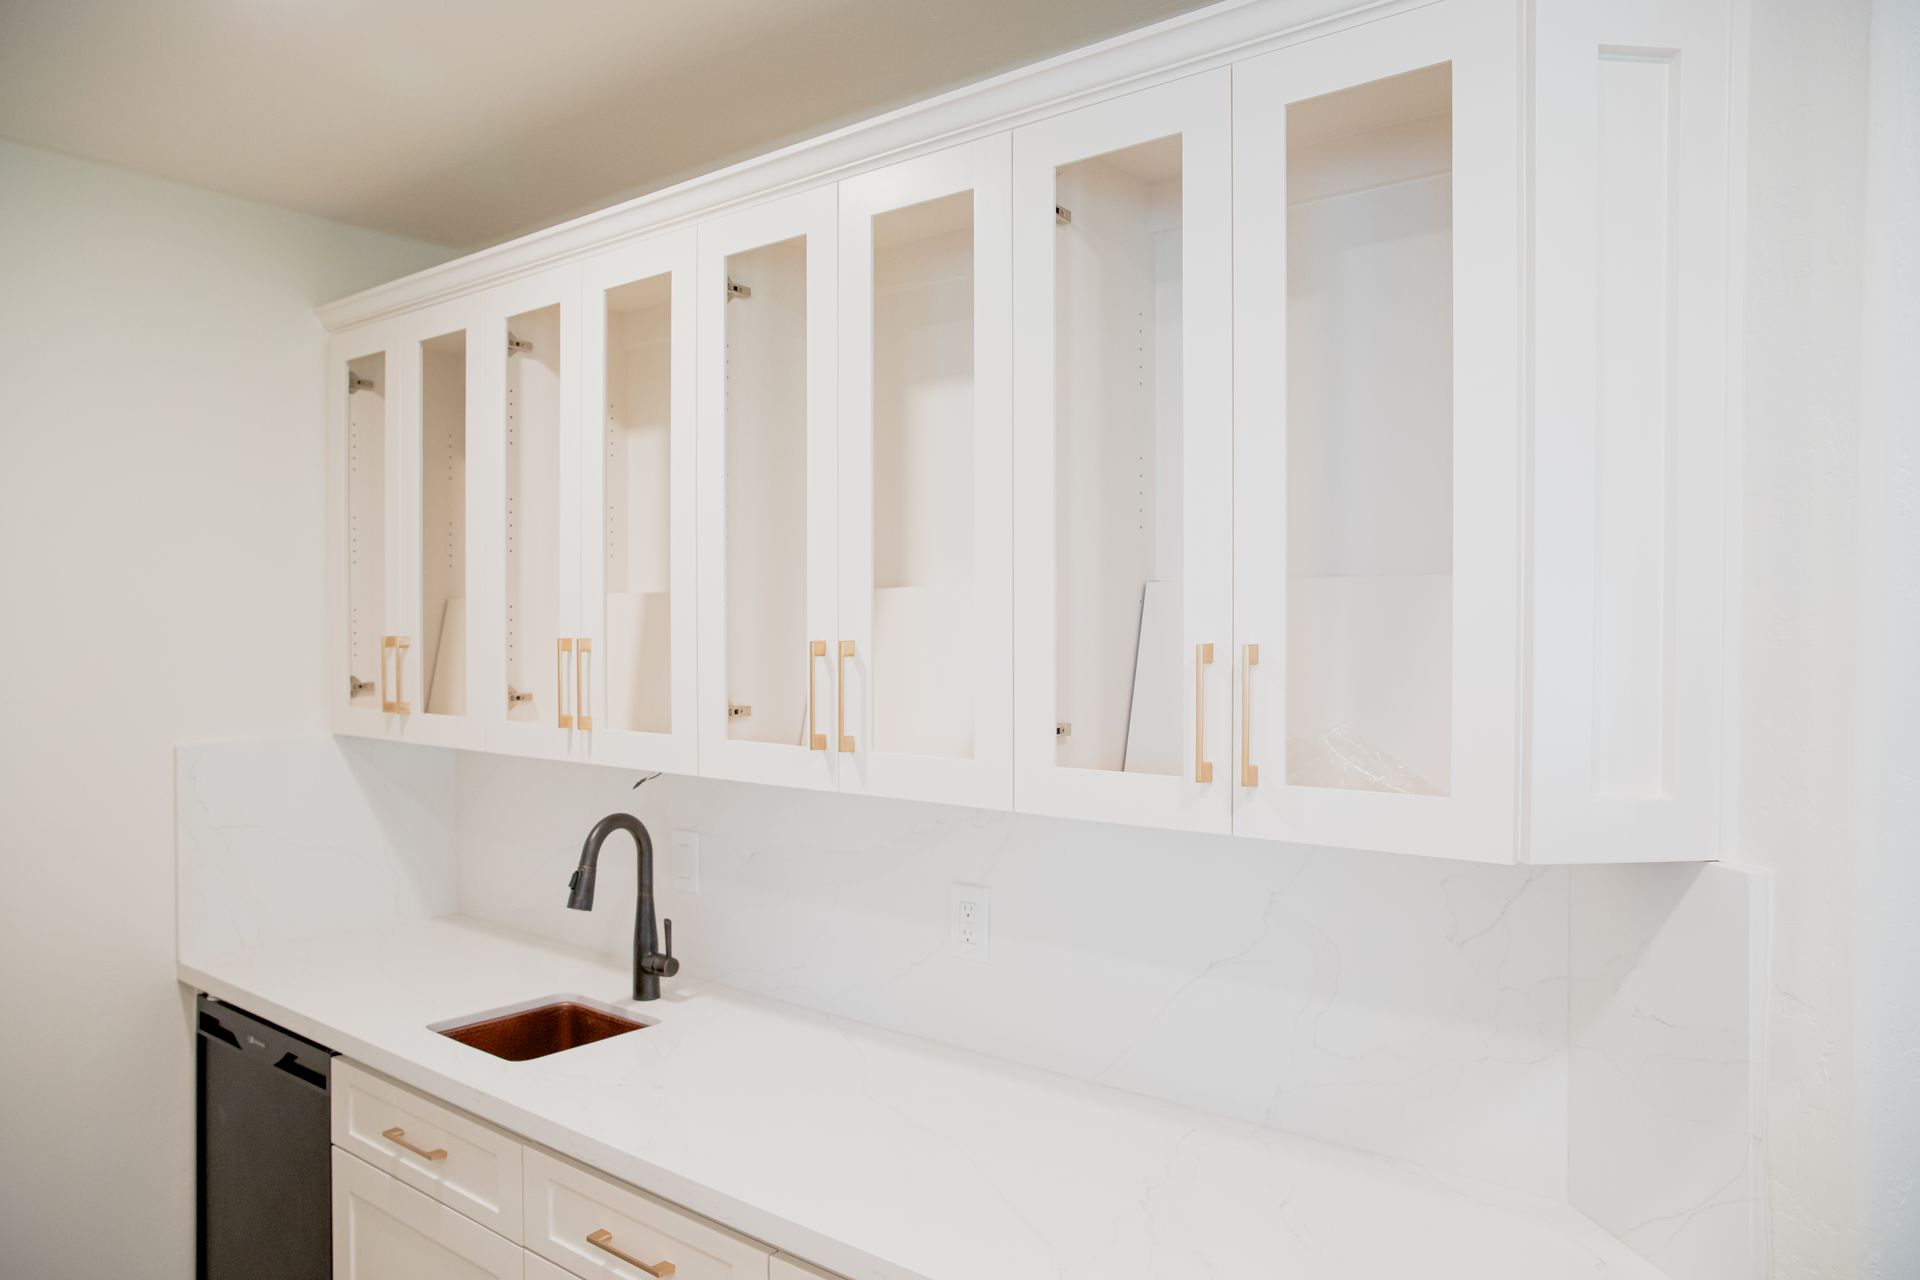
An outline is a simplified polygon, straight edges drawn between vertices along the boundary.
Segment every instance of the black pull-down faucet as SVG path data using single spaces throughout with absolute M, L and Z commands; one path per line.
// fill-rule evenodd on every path
M 676 976 L 680 964 L 672 955 L 672 920 L 665 921 L 665 951 L 657 952 L 653 884 L 653 850 L 647 827 L 631 814 L 615 813 L 600 820 L 587 835 L 578 866 L 572 876 L 567 906 L 576 910 L 592 910 L 599 852 L 606 838 L 616 831 L 625 830 L 633 836 L 638 852 L 638 888 L 635 919 L 632 999 L 639 1001 L 657 1000 L 660 995 L 659 978 Z

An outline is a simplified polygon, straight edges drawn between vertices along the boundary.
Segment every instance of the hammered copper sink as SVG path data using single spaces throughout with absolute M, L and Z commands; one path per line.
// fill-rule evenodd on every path
M 511 1062 L 531 1060 L 642 1029 L 649 1025 L 608 1011 L 571 1000 L 562 999 L 523 1010 L 491 1016 L 453 1026 L 433 1028 L 442 1035 Z

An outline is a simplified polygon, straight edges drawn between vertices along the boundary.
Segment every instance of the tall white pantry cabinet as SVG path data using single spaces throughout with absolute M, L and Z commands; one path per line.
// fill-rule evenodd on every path
M 328 306 L 330 705 L 338 733 L 1192 831 L 1498 862 L 1703 860 L 1721 855 L 1733 324 L 1727 266 L 1740 232 L 1731 179 L 1737 0 L 1387 0 L 1232 1 L 751 161 Z

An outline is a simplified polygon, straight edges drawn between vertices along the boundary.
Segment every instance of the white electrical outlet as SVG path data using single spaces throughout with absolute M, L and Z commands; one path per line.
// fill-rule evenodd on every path
M 685 893 L 700 894 L 700 862 L 699 833 L 676 831 L 671 832 L 671 873 L 674 887 Z
M 955 955 L 984 962 L 989 957 L 990 920 L 988 891 L 985 886 L 960 883 L 953 883 L 950 890 L 950 942 Z

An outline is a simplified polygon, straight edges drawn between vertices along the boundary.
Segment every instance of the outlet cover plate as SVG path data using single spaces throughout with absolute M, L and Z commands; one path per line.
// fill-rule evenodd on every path
M 698 832 L 676 830 L 671 832 L 671 877 L 674 887 L 680 891 L 698 895 L 700 891 L 700 852 Z
M 956 956 L 981 961 L 988 960 L 990 936 L 990 910 L 988 890 L 985 886 L 955 882 L 950 886 L 949 907 L 949 933 L 951 950 Z

